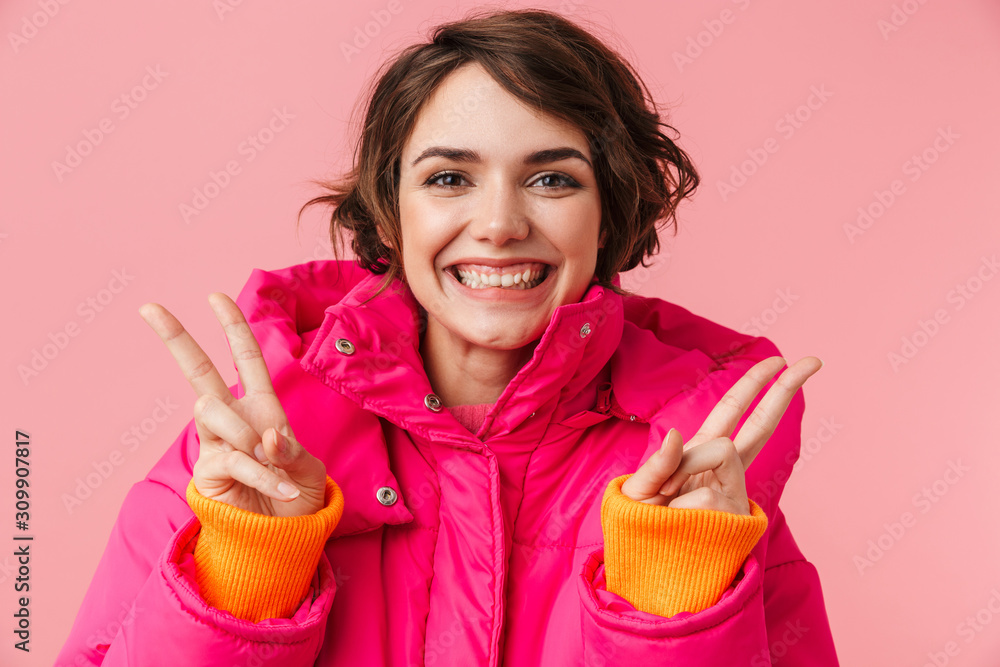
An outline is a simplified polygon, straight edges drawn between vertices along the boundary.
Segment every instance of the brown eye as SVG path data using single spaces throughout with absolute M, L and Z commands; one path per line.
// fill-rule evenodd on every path
M 572 187 L 576 188 L 581 186 L 574 179 L 567 175 L 556 173 L 549 173 L 539 177 L 538 181 L 542 181 L 546 179 L 559 179 L 554 183 L 552 183 L 548 186 L 543 186 L 549 189 L 557 189 L 563 187 Z
M 436 183 L 439 179 L 446 178 L 456 178 L 461 179 L 462 175 L 456 172 L 440 172 L 433 175 L 423 184 L 426 185 L 440 185 L 447 188 L 452 187 L 456 187 L 460 184 L 455 183 L 449 184 Z

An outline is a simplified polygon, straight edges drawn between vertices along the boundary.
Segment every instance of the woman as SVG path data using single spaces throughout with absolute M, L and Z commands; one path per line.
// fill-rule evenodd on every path
M 590 34 L 548 11 L 494 13 L 437 28 L 431 43 L 408 48 L 385 69 L 371 95 L 354 172 L 311 203 L 333 204 L 332 238 L 349 231 L 357 262 L 312 262 L 273 272 L 255 270 L 236 303 L 218 292 L 209 300 L 228 338 L 241 383 L 228 388 L 204 352 L 165 307 L 145 303 L 140 314 L 162 338 L 197 393 L 195 417 L 150 474 L 130 491 L 59 664 L 150 665 L 575 665 L 579 664 L 764 665 L 781 656 L 795 664 L 837 664 L 816 571 L 798 551 L 776 503 L 798 453 L 803 383 L 822 363 L 810 356 L 787 368 L 772 342 L 735 333 L 665 301 L 624 294 L 616 276 L 658 250 L 656 222 L 672 219 L 677 205 L 698 183 L 688 157 L 668 139 L 629 67 Z

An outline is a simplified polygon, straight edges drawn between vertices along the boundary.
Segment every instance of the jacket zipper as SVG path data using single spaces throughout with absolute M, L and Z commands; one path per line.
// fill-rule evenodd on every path
M 609 414 L 615 417 L 626 421 L 646 423 L 646 421 L 633 414 L 629 414 L 622 410 L 620 406 L 614 398 L 612 383 L 604 382 L 598 388 L 597 403 L 595 407 L 595 411 L 601 414 Z

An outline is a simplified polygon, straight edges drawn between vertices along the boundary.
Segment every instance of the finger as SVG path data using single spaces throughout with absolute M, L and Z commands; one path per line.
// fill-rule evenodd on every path
M 734 514 L 750 516 L 749 502 L 741 499 L 735 499 L 708 487 L 700 487 L 693 491 L 682 495 L 669 502 L 668 507 L 678 509 L 707 509 L 726 512 Z
M 139 309 L 139 314 L 146 322 L 161 338 L 179 366 L 198 397 L 208 394 L 216 396 L 227 402 L 233 400 L 231 392 L 211 360 L 175 317 L 163 306 L 150 302 L 142 305 Z
M 255 447 L 261 442 L 261 436 L 228 405 L 217 397 L 207 394 L 198 398 L 194 406 L 194 415 L 200 438 L 202 426 L 210 432 L 210 443 L 216 445 L 226 442 L 237 450 L 253 455 Z
M 245 394 L 258 393 L 274 394 L 273 388 L 267 367 L 259 346 L 241 310 L 228 296 L 220 292 L 209 294 L 208 300 L 224 330 L 229 341 L 231 350 Z
M 734 443 L 727 437 L 720 437 L 685 450 L 676 470 L 657 492 L 667 497 L 674 496 L 691 476 L 708 471 L 713 471 L 721 486 L 723 495 L 735 498 L 745 496 L 745 470 Z
M 810 355 L 798 361 L 780 375 L 742 426 L 734 441 L 745 469 L 749 466 L 772 434 L 795 394 L 810 376 L 822 367 L 822 361 Z
M 210 457 L 198 470 L 201 484 L 196 483 L 199 492 L 208 497 L 213 497 L 231 488 L 231 481 L 235 480 L 272 498 L 283 501 L 291 500 L 299 495 L 299 489 L 279 476 L 269 468 L 254 460 L 244 452 L 236 450 Z
M 683 452 L 683 439 L 676 429 L 671 428 L 665 437 L 660 448 L 649 457 L 636 472 L 626 480 L 622 486 L 622 493 L 633 500 L 644 501 L 657 498 L 659 490 L 665 482 L 677 468 Z
M 730 389 L 719 401 L 707 417 L 694 437 L 689 440 L 687 446 L 691 447 L 718 437 L 730 437 L 743 414 L 760 391 L 785 364 L 785 360 L 781 357 L 775 356 L 762 360 L 749 369 Z

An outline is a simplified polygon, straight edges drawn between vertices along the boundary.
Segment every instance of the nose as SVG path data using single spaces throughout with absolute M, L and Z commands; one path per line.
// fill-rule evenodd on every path
M 470 234 L 477 240 L 489 241 L 498 246 L 503 246 L 512 241 L 525 239 L 530 231 L 530 225 L 524 211 L 523 203 L 516 187 L 497 186 L 490 188 L 482 194 L 469 227 Z

